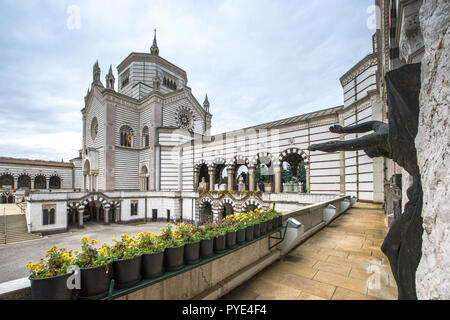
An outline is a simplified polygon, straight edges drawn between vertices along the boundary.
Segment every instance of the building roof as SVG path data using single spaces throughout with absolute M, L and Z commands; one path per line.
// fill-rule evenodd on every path
M 0 163 L 7 164 L 31 165 L 38 166 L 60 167 L 68 168 L 72 168 L 74 167 L 72 163 L 61 162 L 51 161 L 38 160 L 22 159 L 4 157 L 0 157 Z

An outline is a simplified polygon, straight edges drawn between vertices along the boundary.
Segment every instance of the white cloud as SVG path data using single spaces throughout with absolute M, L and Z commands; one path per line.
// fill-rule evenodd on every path
M 342 104 L 342 92 L 338 78 L 355 63 L 369 53 L 371 46 L 371 31 L 366 28 L 366 9 L 374 0 L 310 1 L 227 0 L 197 1 L 193 0 L 109 1 L 42 1 L 32 4 L 5 0 L 0 5 L 2 16 L 0 20 L 0 82 L 0 111 L 9 115 L 0 119 L 0 135 L 8 137 L 0 142 L 0 153 L 5 156 L 36 157 L 55 160 L 75 157 L 81 145 L 81 115 L 86 91 L 92 80 L 92 65 L 98 57 L 102 70 L 102 81 L 110 63 L 115 67 L 131 52 L 148 52 L 153 40 L 153 29 L 158 28 L 158 42 L 161 56 L 187 71 L 190 87 L 201 104 L 207 91 L 210 99 L 214 133 L 233 130 Z M 67 30 L 67 6 L 77 4 L 81 10 L 81 30 Z

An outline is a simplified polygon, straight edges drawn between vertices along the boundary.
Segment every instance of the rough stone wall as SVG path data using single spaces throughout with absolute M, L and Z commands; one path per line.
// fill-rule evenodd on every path
M 416 274 L 416 287 L 418 299 L 450 299 L 450 194 L 449 190 L 450 142 L 449 107 L 450 43 L 449 28 L 450 4 L 448 0 L 425 0 L 420 11 L 420 22 L 425 44 L 425 53 L 422 63 L 422 73 L 421 104 L 419 130 L 416 141 L 420 169 L 422 177 L 423 193 L 423 208 L 424 228 L 422 252 L 422 258 Z

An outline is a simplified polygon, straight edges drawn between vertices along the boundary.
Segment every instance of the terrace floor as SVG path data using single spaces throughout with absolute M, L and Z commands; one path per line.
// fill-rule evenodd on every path
M 380 248 L 388 231 L 384 221 L 385 217 L 383 209 L 378 205 L 362 203 L 357 204 L 326 227 L 295 249 L 281 261 L 275 263 L 251 279 L 222 298 L 226 300 L 362 300 L 370 299 L 397 300 L 397 287 L 391 271 L 387 257 L 382 253 Z

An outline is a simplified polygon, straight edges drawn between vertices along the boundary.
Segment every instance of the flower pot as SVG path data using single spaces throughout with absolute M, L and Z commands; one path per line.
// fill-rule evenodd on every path
M 185 263 L 189 265 L 197 263 L 200 261 L 200 241 L 196 241 L 198 242 L 190 243 L 185 245 L 184 254 L 184 259 Z
M 260 228 L 260 232 L 262 235 L 266 233 L 267 233 L 267 223 L 268 222 L 264 221 L 259 225 L 261 225 Z
M 142 268 L 141 272 L 143 277 L 146 279 L 152 279 L 161 276 L 163 273 L 164 251 L 162 252 L 151 254 L 144 254 L 142 257 Z
M 68 289 L 67 285 L 67 281 L 72 274 L 68 274 L 64 275 L 50 278 L 39 279 L 35 279 L 29 278 L 31 285 L 32 300 L 72 300 L 72 291 Z
M 249 242 L 247 241 L 252 241 L 254 238 L 254 226 L 250 226 L 246 228 L 246 241 Z
M 111 263 L 97 267 L 91 268 L 85 268 L 80 270 L 81 278 L 81 289 L 79 293 L 79 299 L 83 299 L 87 298 L 92 299 L 99 299 L 103 298 L 107 296 L 109 291 L 111 281 L 113 277 L 113 263 Z
M 279 228 L 283 226 L 283 217 L 281 216 L 277 218 L 278 223 L 277 224 Z
M 225 250 L 226 248 L 226 237 L 225 235 L 223 236 L 219 236 L 214 238 L 214 251 L 217 252 L 221 252 Z
M 211 257 L 214 253 L 214 238 L 210 238 L 212 239 L 201 240 L 200 245 L 200 254 L 202 258 L 207 258 Z
M 183 268 L 184 264 L 184 251 L 185 247 L 183 244 L 183 246 L 171 248 L 166 248 L 165 252 L 164 253 L 164 265 L 168 272 L 169 271 L 175 271 L 180 269 Z
M 269 232 L 273 230 L 273 222 L 272 220 L 268 220 L 267 223 L 267 232 Z
M 271 193 L 272 191 L 272 184 L 270 183 L 264 183 L 264 191 L 267 193 Z
M 142 259 L 142 255 L 131 259 L 121 260 L 117 260 L 113 262 L 114 275 L 113 276 L 115 280 L 115 288 L 121 289 L 130 287 L 138 283 L 142 279 L 141 272 Z
M 228 232 L 226 235 L 226 247 L 229 249 L 236 247 L 237 237 L 237 232 Z
M 254 227 L 254 238 L 258 238 L 261 234 L 261 226 L 260 224 L 256 224 L 252 227 Z
M 241 229 L 237 231 L 237 242 L 238 244 L 242 244 L 245 243 L 246 239 L 245 235 L 246 233 L 246 229 Z

